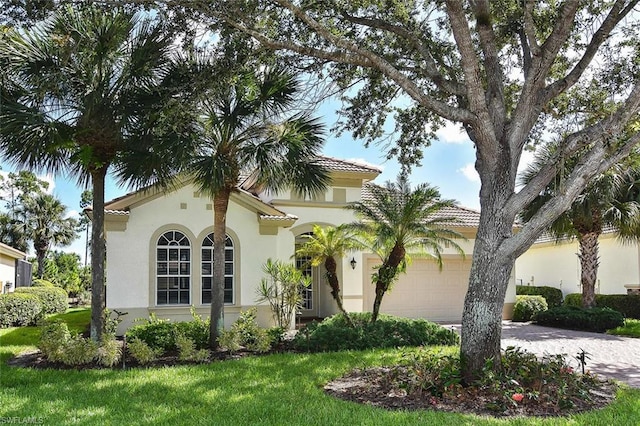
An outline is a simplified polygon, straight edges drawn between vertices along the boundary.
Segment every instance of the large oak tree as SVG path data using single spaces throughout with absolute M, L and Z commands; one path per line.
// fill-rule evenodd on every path
M 217 25 L 228 25 L 254 37 L 259 43 L 297 61 L 299 65 L 331 77 L 344 91 L 344 127 L 359 136 L 374 140 L 382 135 L 385 118 L 394 113 L 397 138 L 391 152 L 407 163 L 420 159 L 438 127 L 447 121 L 461 123 L 476 149 L 476 169 L 481 179 L 480 202 L 482 210 L 463 316 L 461 353 L 466 381 L 471 380 L 488 358 L 499 356 L 503 302 L 515 261 L 550 223 L 568 208 L 589 181 L 625 156 L 640 139 L 630 128 L 640 107 L 640 88 L 635 84 L 638 34 L 637 0 L 597 1 L 448 0 L 432 1 L 327 0 L 315 2 L 300 0 L 217 1 L 213 8 L 209 2 L 188 2 L 203 16 L 210 16 Z M 533 140 L 553 132 L 562 138 L 556 155 L 524 187 L 516 187 L 516 174 L 523 150 Z M 555 177 L 561 158 L 579 154 L 578 164 L 565 181 L 564 190 L 550 198 L 516 234 L 512 230 L 515 218 Z M 602 102 L 587 90 L 593 80 L 614 104 L 596 119 L 584 119 L 583 111 L 602 107 Z

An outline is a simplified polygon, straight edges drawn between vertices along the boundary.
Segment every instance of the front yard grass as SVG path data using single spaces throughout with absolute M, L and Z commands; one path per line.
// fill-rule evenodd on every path
M 615 403 L 605 409 L 564 418 L 548 418 L 494 419 L 469 415 L 424 411 L 390 411 L 339 400 L 325 395 L 322 388 L 327 382 L 355 368 L 391 364 L 401 356 L 402 350 L 353 351 L 317 354 L 280 354 L 252 357 L 203 365 L 183 366 L 150 369 L 138 368 L 126 370 L 48 370 L 7 367 L 5 361 L 16 353 L 35 347 L 38 331 L 33 327 L 0 330 L 0 353 L 3 361 L 0 367 L 0 418 L 39 418 L 43 424 L 60 425 L 72 424 L 95 425 L 197 425 L 201 424 L 230 425 L 337 425 L 341 424 L 368 425 L 412 425 L 416 424 L 465 425 L 640 425 L 640 390 L 622 389 Z M 455 352 L 456 348 L 449 347 L 443 350 Z M 78 318 L 83 313 L 75 313 L 71 318 Z
M 607 333 L 610 334 L 624 336 L 638 338 L 640 338 L 640 320 L 636 319 L 626 319 L 624 325 L 611 330 L 608 330 Z

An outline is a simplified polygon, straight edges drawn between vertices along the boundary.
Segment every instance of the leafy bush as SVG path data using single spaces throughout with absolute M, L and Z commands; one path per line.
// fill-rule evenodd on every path
M 146 322 L 131 327 L 126 333 L 127 340 L 130 341 L 137 339 L 143 342 L 151 348 L 164 351 L 172 350 L 176 349 L 175 344 L 174 325 L 167 320 L 159 319 L 154 315 L 152 314 L 148 320 L 143 320 Z
M 74 366 L 88 364 L 92 362 L 97 357 L 98 344 L 89 338 L 85 338 L 80 335 L 71 335 L 63 347 L 60 360 L 65 364 Z
M 406 346 L 437 345 L 454 345 L 459 343 L 459 336 L 455 331 L 449 330 L 437 324 L 421 319 L 411 319 L 396 317 L 388 315 L 380 315 L 375 323 L 370 323 L 371 313 L 354 313 L 350 315 L 355 327 L 350 327 L 342 314 L 335 315 L 324 320 L 320 323 L 313 322 L 302 328 L 297 334 L 293 341 L 294 347 L 300 350 L 307 350 L 315 352 L 322 351 L 357 350 Z
M 126 333 L 127 339 L 138 338 L 154 349 L 161 349 L 163 352 L 177 349 L 176 342 L 176 335 L 181 334 L 193 340 L 197 349 L 203 349 L 208 347 L 209 339 L 209 319 L 204 320 L 198 316 L 192 307 L 193 321 L 172 323 L 169 320 L 159 319 L 153 314 L 141 324 L 136 325 L 130 328 Z
M 547 303 L 544 297 L 537 295 L 517 295 L 513 313 L 513 322 L 523 322 L 530 321 L 536 313 L 544 311 L 548 309 Z
M 536 314 L 533 319 L 537 324 L 546 326 L 571 329 L 588 331 L 601 332 L 618 327 L 624 324 L 624 319 L 622 314 L 609 308 L 599 308 L 585 309 L 572 306 L 564 306 L 549 309 L 546 311 Z
M 154 349 L 142 340 L 136 337 L 127 342 L 127 349 L 129 353 L 139 364 L 144 365 L 148 364 L 153 361 L 162 354 L 162 349 L 158 348 Z
M 43 309 L 44 315 L 49 314 L 64 313 L 68 307 L 68 295 L 64 289 L 57 287 L 18 287 L 15 292 L 20 293 L 34 294 L 36 296 L 40 299 Z
M 52 282 L 42 279 L 36 278 L 32 280 L 32 287 L 45 287 L 50 288 L 57 287 Z
M 41 330 L 40 339 L 38 346 L 40 350 L 48 360 L 55 362 L 61 362 L 63 358 L 63 354 L 65 346 L 71 337 L 71 334 L 66 323 L 58 320 L 59 321 L 52 321 L 44 324 Z
M 187 361 L 204 362 L 208 360 L 210 354 L 207 349 L 202 349 L 196 350 L 196 346 L 193 340 L 182 334 L 176 334 L 176 345 L 178 349 L 179 353 L 179 359 L 182 361 Z
M 241 312 L 239 318 L 235 321 L 230 330 L 223 332 L 218 340 L 219 344 L 232 352 L 237 350 L 243 346 L 248 350 L 258 352 L 266 352 L 270 350 L 273 341 L 271 335 L 268 330 L 258 326 L 256 319 L 257 311 L 255 307 L 245 311 Z
M 121 346 L 115 338 L 113 334 L 106 333 L 103 336 L 97 351 L 96 357 L 98 364 L 107 367 L 112 367 L 116 365 L 120 360 L 122 356 L 122 350 Z
M 516 288 L 516 295 L 539 295 L 545 298 L 547 304 L 549 308 L 561 306 L 563 302 L 563 295 L 561 290 L 557 288 L 548 286 L 531 286 L 518 285 Z
M 623 314 L 627 318 L 640 319 L 640 295 L 615 294 L 615 295 L 596 294 L 595 296 L 596 306 L 602 308 L 610 308 Z M 566 296 L 564 304 L 568 306 L 582 306 L 582 295 L 578 293 L 573 293 Z
M 43 307 L 40 299 L 36 294 L 22 293 L 15 293 L 0 294 L 0 328 L 5 328 L 15 326 L 27 326 L 34 325 L 44 317 Z
M 300 289 L 311 285 L 311 277 L 306 276 L 297 268 L 295 264 L 288 264 L 277 260 L 275 261 L 269 258 L 263 268 L 263 272 L 267 274 L 269 279 L 263 277 L 257 290 L 258 297 L 257 302 L 269 302 L 273 317 L 278 327 L 288 330 L 293 322 L 293 317 L 296 310 L 302 301 L 302 297 Z

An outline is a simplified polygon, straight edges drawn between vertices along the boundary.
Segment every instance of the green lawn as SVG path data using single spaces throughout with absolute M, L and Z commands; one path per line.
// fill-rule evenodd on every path
M 634 319 L 626 319 L 624 325 L 608 331 L 606 332 L 609 334 L 624 336 L 631 337 L 640 338 L 640 320 Z
M 393 412 L 338 400 L 324 395 L 322 387 L 326 382 L 354 368 L 391 363 L 401 354 L 399 350 L 381 351 L 349 352 L 318 354 L 285 354 L 256 357 L 197 366 L 185 366 L 156 369 L 61 371 L 11 368 L 3 364 L 0 368 L 0 420 L 8 418 L 41 418 L 44 424 L 57 425 L 73 424 L 92 425 L 206 425 L 344 425 L 416 425 L 640 425 L 640 390 L 621 389 L 618 401 L 606 409 L 569 418 L 500 420 L 466 415 L 431 412 Z M 37 331 L 32 328 L 0 330 L 0 353 L 5 360 L 14 354 L 33 346 Z M 87 313 L 77 311 L 64 315 L 76 319 Z M 82 321 L 77 321 L 76 328 L 83 328 Z

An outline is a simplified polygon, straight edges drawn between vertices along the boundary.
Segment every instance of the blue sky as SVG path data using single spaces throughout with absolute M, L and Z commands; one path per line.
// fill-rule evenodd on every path
M 478 193 L 480 188 L 479 179 L 473 167 L 475 152 L 473 145 L 458 126 L 449 125 L 438 133 L 440 139 L 424 150 L 422 166 L 413 170 L 411 180 L 413 184 L 427 182 L 439 188 L 443 198 L 456 199 L 462 206 L 479 209 Z M 323 154 L 333 157 L 363 162 L 383 168 L 383 172 L 375 181 L 379 183 L 395 179 L 400 169 L 396 160 L 386 160 L 383 148 L 375 145 L 365 148 L 363 142 L 352 138 L 351 134 L 345 132 L 339 137 L 328 133 Z M 67 206 L 71 215 L 78 216 L 80 195 L 83 189 L 77 186 L 75 181 L 64 176 L 48 176 L 53 194 Z M 336 110 L 339 105 L 335 102 L 325 102 L 316 113 L 325 123 L 328 130 L 337 122 Z M 128 188 L 119 188 L 113 181 L 109 181 L 106 188 L 106 201 L 130 192 Z M 63 250 L 72 251 L 84 256 L 84 239 L 80 238 L 72 245 Z M 10 164 L 5 162 L 1 164 L 3 174 L 14 169 Z

